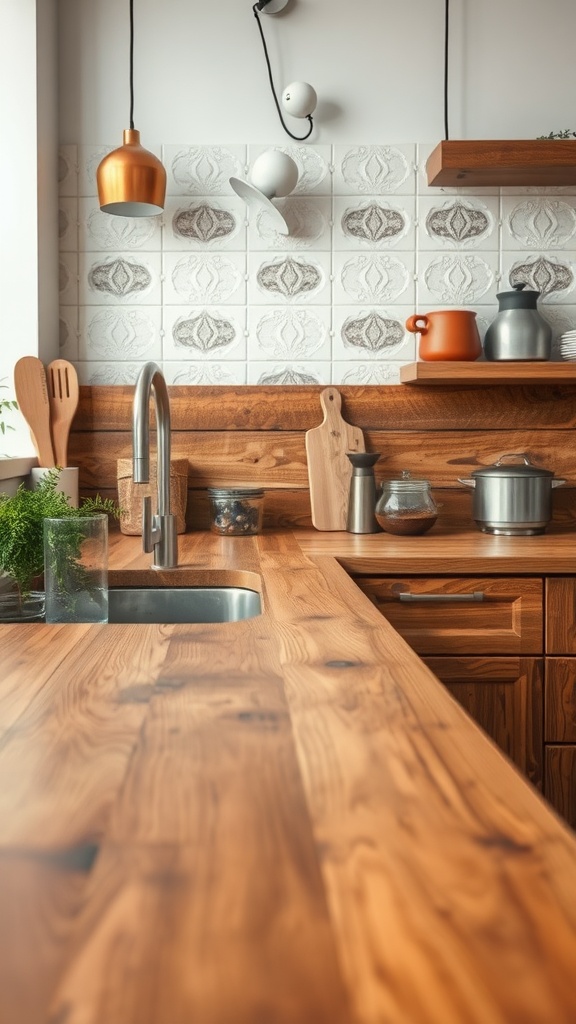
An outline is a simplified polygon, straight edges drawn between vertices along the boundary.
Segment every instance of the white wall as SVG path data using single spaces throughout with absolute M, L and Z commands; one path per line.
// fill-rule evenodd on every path
M 279 88 L 298 78 L 312 82 L 320 98 L 314 142 L 432 141 L 443 136 L 443 35 L 444 3 L 439 0 L 292 0 L 281 14 L 261 17 L 268 43 L 276 82 Z M 261 44 L 252 11 L 252 0 L 161 0 L 135 0 L 136 124 L 148 140 L 179 142 L 281 142 L 285 140 L 270 94 Z M 576 36 L 576 3 L 572 0 L 464 0 L 451 0 L 451 135 L 455 138 L 527 138 L 575 126 L 574 43 Z M 60 0 L 60 140 L 65 143 L 116 142 L 128 121 L 128 0 Z

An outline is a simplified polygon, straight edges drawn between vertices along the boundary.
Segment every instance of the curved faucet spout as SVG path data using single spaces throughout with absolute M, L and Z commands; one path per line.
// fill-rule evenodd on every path
M 143 498 L 143 547 L 146 552 L 154 551 L 153 568 L 171 568 L 177 566 L 177 547 L 176 518 L 170 512 L 170 475 L 171 427 L 169 397 L 165 379 L 158 365 L 152 361 L 143 366 L 138 378 L 134 396 L 132 426 L 133 450 L 133 479 L 135 483 L 147 483 L 150 476 L 150 423 L 149 418 L 150 396 L 154 396 L 157 426 L 157 478 L 158 512 L 152 517 L 150 498 Z

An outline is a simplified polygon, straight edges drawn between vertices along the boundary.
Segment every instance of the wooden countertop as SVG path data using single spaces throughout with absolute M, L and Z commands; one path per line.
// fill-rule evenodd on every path
M 0 1021 L 4 1024 L 409 1024 L 570 1024 L 576 1019 L 576 840 L 374 608 L 331 556 L 339 549 L 346 560 L 386 544 L 382 537 L 301 536 L 302 548 L 290 532 L 235 539 L 196 533 L 180 537 L 182 569 L 154 574 L 137 538 L 111 538 L 112 581 L 242 582 L 262 589 L 264 614 L 254 619 L 225 625 L 2 626 L 0 704 Z

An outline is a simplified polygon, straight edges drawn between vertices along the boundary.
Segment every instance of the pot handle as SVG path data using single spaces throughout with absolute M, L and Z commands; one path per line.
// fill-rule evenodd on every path
M 473 479 L 461 478 L 457 478 L 459 482 L 465 486 L 472 488 L 475 488 L 477 482 Z
M 504 459 L 516 458 L 517 459 L 523 459 L 525 465 L 530 466 L 535 465 L 531 462 L 527 453 L 523 452 L 524 453 L 508 453 L 500 456 L 499 460 L 493 465 L 498 466 L 502 464 Z
M 551 484 L 552 488 L 560 487 L 561 486 L 567 482 L 565 479 L 560 478 L 556 478 L 551 481 Z

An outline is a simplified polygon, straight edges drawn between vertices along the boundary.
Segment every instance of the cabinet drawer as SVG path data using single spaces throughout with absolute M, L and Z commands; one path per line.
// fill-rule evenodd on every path
M 542 653 L 543 633 L 542 579 L 485 578 L 355 577 L 356 583 L 407 642 L 420 654 L 498 654 L 521 655 Z
M 491 657 L 474 657 L 426 657 L 422 659 L 469 714 L 529 779 L 537 788 L 542 786 L 542 694 L 543 658 Z
M 546 654 L 576 654 L 576 578 L 548 578 L 546 582 Z
M 561 658 L 551 657 L 546 659 L 546 674 L 544 711 L 545 731 L 545 741 L 555 743 L 576 743 L 576 658 Z

